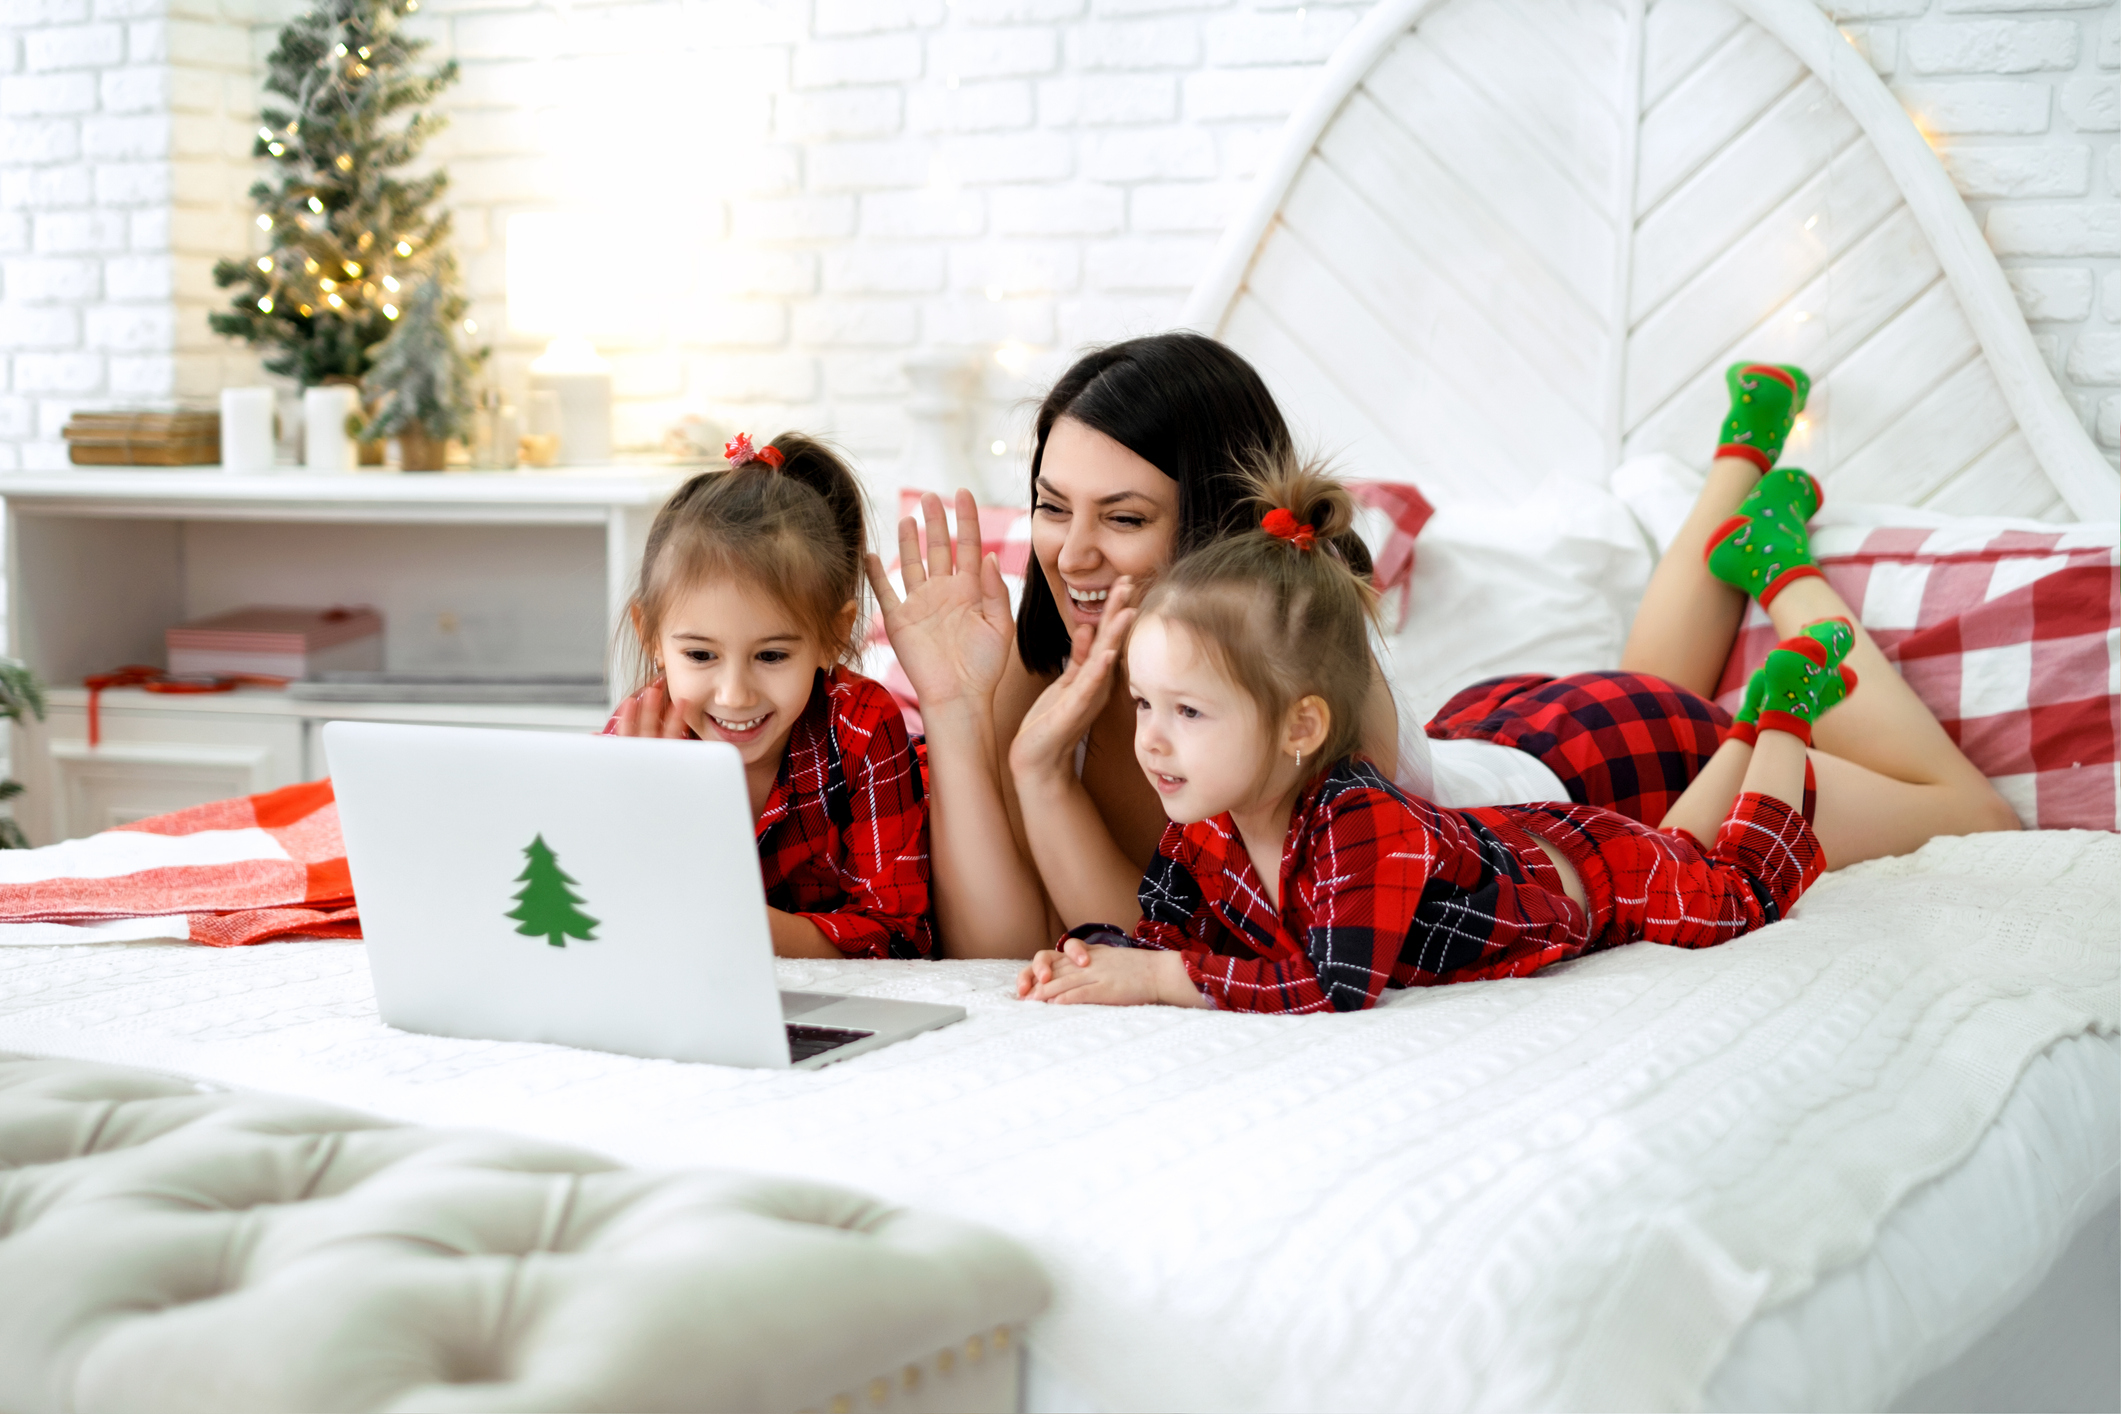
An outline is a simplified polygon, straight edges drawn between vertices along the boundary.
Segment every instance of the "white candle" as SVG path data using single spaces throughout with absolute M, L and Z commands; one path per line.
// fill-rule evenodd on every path
M 357 409 L 357 390 L 347 384 L 308 388 L 304 394 L 304 425 L 305 465 L 311 472 L 348 472 L 354 470 L 354 445 L 346 430 L 346 421 Z
M 232 473 L 268 472 L 274 464 L 274 390 L 268 386 L 225 388 L 220 393 L 220 451 L 222 471 Z

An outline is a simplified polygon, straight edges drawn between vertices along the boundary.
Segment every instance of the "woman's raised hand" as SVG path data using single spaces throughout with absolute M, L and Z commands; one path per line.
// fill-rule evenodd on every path
M 687 705 L 669 695 L 664 680 L 658 679 L 646 688 L 621 703 L 615 715 L 614 734 L 619 736 L 676 739 L 686 739 L 692 735 L 686 721 Z
M 1059 677 L 1044 690 L 1029 710 L 1008 753 L 1011 770 L 1018 772 L 1071 770 L 1074 750 L 1108 702 L 1114 681 L 1116 662 L 1136 613 L 1137 586 L 1130 577 L 1122 577 L 1112 586 L 1099 624 L 1077 626 L 1072 635 L 1070 660 Z
M 928 553 L 923 564 L 915 521 L 909 516 L 899 521 L 900 560 L 906 592 L 902 600 L 891 585 L 880 556 L 865 555 L 867 575 L 881 611 L 887 636 L 924 710 L 960 699 L 990 700 L 1006 666 L 1015 630 L 997 558 L 983 555 L 977 505 L 970 491 L 957 492 L 958 535 L 953 545 L 940 498 L 930 492 L 921 497 Z

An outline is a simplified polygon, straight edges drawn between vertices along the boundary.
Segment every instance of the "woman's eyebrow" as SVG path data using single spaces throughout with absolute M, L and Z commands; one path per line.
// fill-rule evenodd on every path
M 1153 500 L 1142 492 L 1134 490 L 1123 490 L 1098 499 L 1094 504 L 1101 506 L 1109 506 L 1125 501 L 1137 499 L 1146 501 Z M 1051 485 L 1044 476 L 1039 476 L 1036 485 L 1041 493 L 1066 501 L 1066 496 Z

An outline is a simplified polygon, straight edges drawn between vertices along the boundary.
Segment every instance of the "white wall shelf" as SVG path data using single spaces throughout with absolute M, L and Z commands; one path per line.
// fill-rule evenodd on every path
M 691 468 L 619 467 L 514 473 L 224 474 L 213 468 L 0 474 L 6 529 L 9 647 L 50 685 L 50 717 L 16 729 L 13 771 L 28 787 L 15 812 L 34 843 L 52 842 L 210 799 L 274 788 L 326 773 L 318 732 L 324 720 L 350 719 L 592 732 L 604 722 L 605 708 L 566 704 L 332 703 L 298 700 L 269 689 L 187 697 L 118 689 L 102 695 L 100 745 L 88 745 L 84 676 L 131 663 L 163 665 L 168 627 L 247 604 L 372 604 L 384 614 L 386 667 L 571 674 L 604 672 L 653 514 Z

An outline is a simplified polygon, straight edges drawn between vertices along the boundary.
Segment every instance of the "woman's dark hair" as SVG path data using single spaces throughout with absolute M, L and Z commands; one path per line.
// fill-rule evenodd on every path
M 861 601 L 866 536 L 861 488 L 850 468 L 825 443 L 790 431 L 766 444 L 782 455 L 779 469 L 761 457 L 731 469 L 705 472 L 690 478 L 671 495 L 652 521 L 631 606 L 632 625 L 621 627 L 622 646 L 632 648 L 636 689 L 661 675 L 656 659 L 662 623 L 677 593 L 721 576 L 736 576 L 772 594 L 833 657 L 845 663 L 857 655 L 864 637 L 859 611 L 841 638 L 844 606 Z
M 1245 470 L 1264 461 L 1279 462 L 1293 455 L 1293 438 L 1264 381 L 1244 358 L 1218 341 L 1186 330 L 1127 340 L 1084 354 L 1055 384 L 1038 409 L 1030 476 L 1033 504 L 1049 435 L 1056 421 L 1066 416 L 1128 448 L 1178 484 L 1178 528 L 1172 551 L 1174 561 L 1211 542 L 1257 525 Z M 1071 648 L 1066 622 L 1037 561 L 1026 579 L 1017 619 L 1017 653 L 1029 672 L 1052 675 L 1065 665 Z M 1361 575 L 1370 573 L 1370 560 L 1358 537 L 1348 532 L 1340 553 Z

